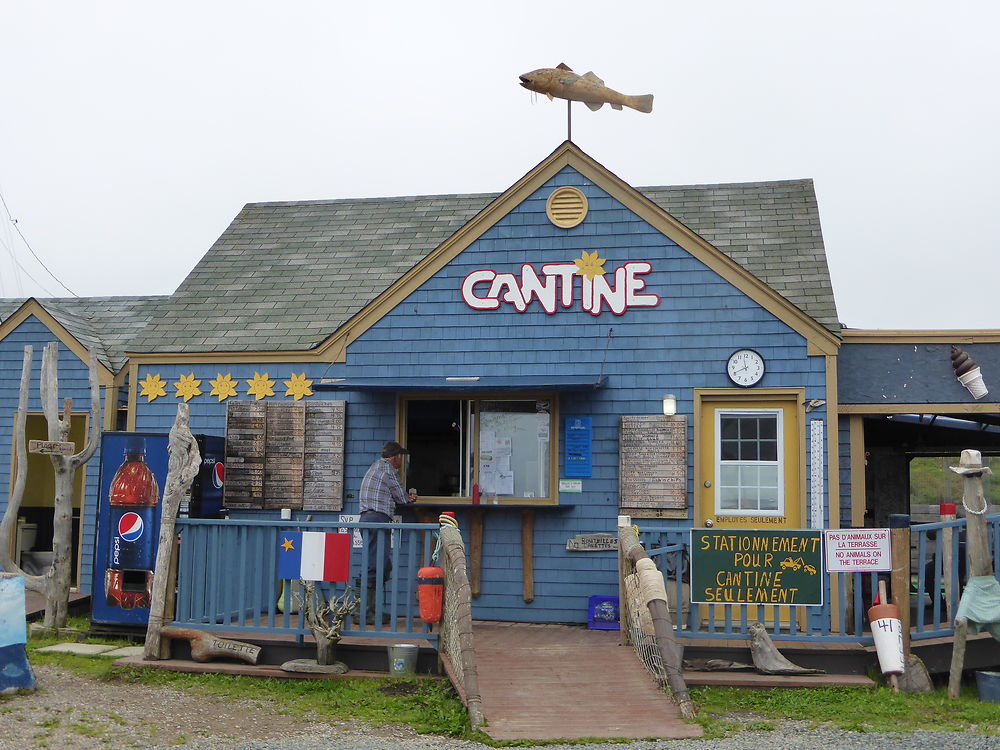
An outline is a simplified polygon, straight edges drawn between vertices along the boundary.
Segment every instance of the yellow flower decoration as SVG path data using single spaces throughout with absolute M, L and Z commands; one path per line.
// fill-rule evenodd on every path
M 142 389 L 140 395 L 147 397 L 148 402 L 162 396 L 166 396 L 165 386 L 166 382 L 161 379 L 159 374 L 153 375 L 147 374 L 145 380 L 138 382 Z
M 268 373 L 260 374 L 255 372 L 253 379 L 246 381 L 248 385 L 248 395 L 254 396 L 256 400 L 260 400 L 266 397 L 275 395 L 273 388 L 276 383 L 270 379 Z
M 606 274 L 602 265 L 607 261 L 598 257 L 598 252 L 588 253 L 584 250 L 581 258 L 574 260 L 577 267 L 576 275 L 580 275 L 585 276 L 588 280 L 592 280 L 596 276 Z
M 217 373 L 217 379 L 209 381 L 213 387 L 209 395 L 217 397 L 219 402 L 231 397 L 235 397 L 237 393 L 236 389 L 237 381 L 233 380 L 230 373 L 225 374 Z
M 304 373 L 296 376 L 293 372 L 289 381 L 283 381 L 287 388 L 285 396 L 292 396 L 296 401 L 300 400 L 303 396 L 310 396 L 314 394 L 311 390 L 312 381 L 306 379 L 306 374 Z
M 180 375 L 180 380 L 174 384 L 177 398 L 183 398 L 184 402 L 189 401 L 192 397 L 197 396 L 202 394 L 199 388 L 202 381 L 195 379 L 195 375 L 193 372 L 188 375 Z

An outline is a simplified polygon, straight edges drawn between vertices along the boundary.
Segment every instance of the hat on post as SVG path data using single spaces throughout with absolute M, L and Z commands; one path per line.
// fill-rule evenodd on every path
M 982 464 L 981 452 L 976 450 L 962 450 L 959 466 L 953 466 L 949 467 L 952 472 L 965 476 L 982 474 L 989 475 L 993 474 L 990 467 Z
M 409 451 L 401 446 L 398 442 L 391 441 L 384 444 L 380 455 L 384 458 L 390 458 L 399 455 L 408 455 Z

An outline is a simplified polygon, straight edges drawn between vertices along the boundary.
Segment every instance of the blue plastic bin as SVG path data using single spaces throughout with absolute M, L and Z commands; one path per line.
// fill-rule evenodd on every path
M 1000 704 L 1000 672 L 984 671 L 976 671 L 976 678 L 977 688 L 980 701 Z
M 615 596 L 590 596 L 588 607 L 588 629 L 620 630 L 620 619 L 619 598 Z

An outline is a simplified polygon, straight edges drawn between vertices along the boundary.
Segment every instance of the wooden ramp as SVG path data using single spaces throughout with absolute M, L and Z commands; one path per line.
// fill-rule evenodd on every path
M 476 621 L 473 627 L 480 690 L 487 726 L 482 730 L 496 741 L 598 738 L 689 738 L 702 736 L 701 726 L 684 721 L 670 696 L 659 688 L 629 647 L 619 646 L 619 631 L 598 631 L 576 626 L 486 622 Z

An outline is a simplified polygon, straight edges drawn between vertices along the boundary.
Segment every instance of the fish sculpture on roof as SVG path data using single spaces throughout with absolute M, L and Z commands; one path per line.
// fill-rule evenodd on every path
M 519 76 L 521 86 L 529 90 L 544 94 L 550 99 L 556 97 L 572 101 L 580 101 L 593 111 L 597 111 L 606 103 L 616 110 L 621 110 L 623 106 L 645 113 L 651 113 L 653 101 L 653 95 L 630 96 L 622 94 L 605 86 L 603 81 L 590 71 L 580 77 L 567 66 L 561 63 L 558 67 L 538 69 Z

